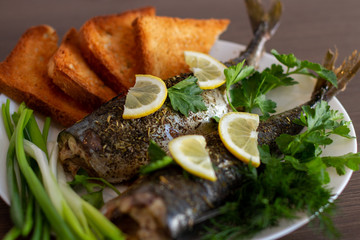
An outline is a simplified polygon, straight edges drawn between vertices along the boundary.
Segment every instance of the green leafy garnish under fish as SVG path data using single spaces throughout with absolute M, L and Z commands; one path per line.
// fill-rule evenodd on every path
M 102 207 L 104 203 L 103 194 L 103 190 L 107 187 L 113 190 L 118 195 L 122 194 L 112 185 L 105 180 L 101 178 L 93 177 L 89 177 L 87 173 L 82 169 L 80 169 L 74 177 L 74 179 L 70 182 L 69 183 L 72 187 L 77 188 L 81 186 L 85 188 L 87 193 L 81 195 L 82 198 L 98 209 Z

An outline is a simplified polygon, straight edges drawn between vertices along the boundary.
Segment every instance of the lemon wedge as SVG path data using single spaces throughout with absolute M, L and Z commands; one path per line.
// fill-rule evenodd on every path
M 183 168 L 187 171 L 199 177 L 212 181 L 216 181 L 216 177 L 208 151 L 206 149 L 206 141 L 204 137 L 200 135 L 185 135 L 174 139 L 169 142 L 169 150 L 172 156 L 177 163 Z
M 134 87 L 130 88 L 126 97 L 123 115 L 123 119 L 131 119 L 143 117 L 155 112 L 162 106 L 166 99 L 167 95 L 167 88 L 163 80 L 157 77 L 150 75 L 136 75 L 136 81 Z
M 251 162 L 252 166 L 258 167 L 260 164 L 260 160 L 257 141 L 257 137 L 258 135 L 256 131 L 259 124 L 259 116 L 256 114 L 247 113 L 243 112 L 231 112 L 226 114 L 220 119 L 218 127 L 219 135 L 223 143 L 228 150 L 235 156 L 239 159 L 247 163 Z
M 214 58 L 209 55 L 203 53 L 191 51 L 185 51 L 184 53 L 185 61 L 189 66 L 191 70 L 198 79 L 198 84 L 201 89 L 213 89 L 218 87 L 225 83 L 224 69 L 226 69 L 226 66 Z

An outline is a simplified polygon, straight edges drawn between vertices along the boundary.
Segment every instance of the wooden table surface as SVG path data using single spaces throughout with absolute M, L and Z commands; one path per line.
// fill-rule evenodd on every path
M 94 16 L 120 12 L 137 7 L 151 5 L 156 7 L 158 15 L 197 18 L 229 18 L 231 23 L 228 29 L 221 37 L 222 39 L 244 44 L 248 43 L 252 35 L 243 0 L 194 0 L 190 1 L 158 0 L 143 1 L 139 0 L 126 1 L 112 0 L 80 0 L 74 1 L 70 0 L 54 1 L 39 0 L 27 1 L 14 0 L 8 1 L 2 0 L 0 4 L 0 61 L 3 61 L 13 48 L 23 32 L 32 25 L 47 24 L 53 26 L 61 38 L 70 27 L 79 28 L 86 20 Z M 339 1 L 335 0 L 318 0 L 284 1 L 284 11 L 280 27 L 275 36 L 267 45 L 267 49 L 275 49 L 282 53 L 294 53 L 298 58 L 317 62 L 321 62 L 327 49 L 337 47 L 339 51 L 339 61 L 350 54 L 354 50 L 360 47 L 360 1 L 356 0 Z M 360 239 L 360 173 L 354 173 L 349 183 L 337 201 L 338 211 L 333 219 L 336 226 L 342 235 L 342 239 Z M 338 98 L 348 112 L 358 133 L 360 129 L 360 105 L 358 100 L 360 85 L 360 73 L 349 85 L 346 92 L 340 94 Z M 283 239 L 327 239 L 309 224 L 282 238 Z M 0 199 L 0 238 L 13 226 L 9 217 L 9 207 Z

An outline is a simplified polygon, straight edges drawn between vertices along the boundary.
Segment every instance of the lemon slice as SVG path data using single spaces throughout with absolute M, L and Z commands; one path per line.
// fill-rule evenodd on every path
M 206 149 L 206 141 L 204 137 L 200 135 L 185 135 L 174 139 L 169 142 L 169 150 L 172 156 L 177 163 L 183 168 L 189 172 L 195 175 L 208 180 L 216 181 L 216 176 L 207 150 Z
M 226 69 L 226 66 L 214 58 L 209 55 L 203 53 L 191 51 L 184 51 L 185 61 L 189 66 L 191 70 L 198 79 L 198 84 L 201 89 L 213 89 L 218 87 L 225 83 L 224 69 Z
M 163 80 L 157 77 L 149 75 L 136 75 L 136 81 L 134 87 L 130 88 L 126 97 L 123 116 L 124 119 L 131 119 L 143 117 L 155 112 L 162 106 L 166 99 L 167 95 L 167 88 Z
M 231 112 L 226 114 L 220 119 L 218 127 L 220 137 L 223 143 L 228 150 L 235 156 L 239 159 L 247 163 L 250 162 L 253 166 L 258 167 L 260 164 L 260 160 L 257 141 L 257 135 L 258 135 L 256 131 L 259 124 L 259 116 L 255 114 L 240 112 Z

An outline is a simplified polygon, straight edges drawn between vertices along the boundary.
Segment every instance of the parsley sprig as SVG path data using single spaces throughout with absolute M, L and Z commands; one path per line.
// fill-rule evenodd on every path
M 226 96 L 229 104 L 233 111 L 237 111 L 233 104 L 230 98 L 230 94 L 231 86 L 232 86 L 247 77 L 254 72 L 254 67 L 250 66 L 244 66 L 245 60 L 240 63 L 234 66 L 231 66 L 223 71 L 226 78 Z
M 87 193 L 81 194 L 81 197 L 95 207 L 99 209 L 104 205 L 103 192 L 103 190 L 107 187 L 113 190 L 117 195 L 121 194 L 118 189 L 104 179 L 103 178 L 93 177 L 89 177 L 85 170 L 81 169 L 80 169 L 75 176 L 73 180 L 69 183 L 71 186 L 79 191 L 81 191 L 81 187 L 85 189 Z
M 276 104 L 274 101 L 266 98 L 266 93 L 280 86 L 288 86 L 297 84 L 293 77 L 294 74 L 304 74 L 309 76 L 322 78 L 337 86 L 337 80 L 335 74 L 331 71 L 318 64 L 307 61 L 301 61 L 292 54 L 280 54 L 275 50 L 270 51 L 281 64 L 274 64 L 260 72 L 261 71 L 253 71 L 253 68 L 248 66 L 243 66 L 243 63 L 231 67 L 225 70 L 227 95 L 231 108 L 235 111 L 240 107 L 247 112 L 251 112 L 257 107 L 263 114 L 262 119 L 266 119 L 270 114 L 275 112 Z M 229 94 L 232 97 L 230 102 Z
M 339 175 L 343 175 L 345 172 L 345 166 L 353 170 L 358 170 L 360 162 L 359 154 L 354 154 L 350 153 L 346 155 L 338 157 L 321 157 L 322 147 L 326 146 L 332 143 L 334 141 L 329 137 L 334 134 L 347 138 L 353 138 L 349 135 L 350 129 L 348 128 L 349 122 L 343 121 L 343 114 L 331 109 L 327 102 L 322 101 L 313 109 L 308 106 L 304 106 L 303 109 L 304 114 L 300 118 L 295 121 L 295 123 L 307 127 L 304 132 L 295 136 L 284 134 L 277 138 L 276 142 L 279 148 L 284 155 L 284 161 L 285 161 L 293 165 L 293 167 L 299 170 L 304 171 L 319 177 L 323 185 L 330 182 L 330 178 L 327 171 L 327 167 L 335 167 Z
M 268 146 L 259 147 L 263 167 L 256 169 L 250 165 L 244 168 L 243 173 L 246 177 L 244 184 L 227 204 L 221 208 L 223 214 L 211 221 L 207 228 L 208 232 L 207 239 L 247 238 L 261 230 L 276 225 L 281 218 L 294 219 L 299 211 L 305 211 L 310 216 L 314 215 L 318 218 L 325 233 L 333 237 L 338 237 L 339 235 L 331 220 L 335 205 L 330 199 L 332 195 L 331 190 L 326 185 L 330 179 L 326 169 L 333 166 L 339 175 L 345 174 L 346 167 L 355 170 L 359 170 L 360 160 L 360 153 L 349 153 L 342 156 L 321 156 L 323 147 L 332 143 L 331 135 L 334 134 L 351 139 L 349 123 L 343 120 L 343 115 L 337 111 L 331 110 L 327 102 L 322 101 L 314 109 L 304 106 L 302 117 L 295 122 L 307 127 L 303 133 L 294 136 L 282 135 L 275 141 L 283 154 L 280 156 L 271 154 Z
M 275 50 L 274 49 L 270 51 L 278 61 L 286 66 L 287 68 L 286 74 L 288 75 L 295 74 L 303 74 L 315 77 L 316 78 L 321 78 L 328 81 L 333 85 L 337 87 L 337 79 L 335 73 L 331 70 L 327 69 L 321 65 L 316 63 L 310 62 L 306 60 L 301 61 L 294 56 L 294 54 L 280 54 Z

